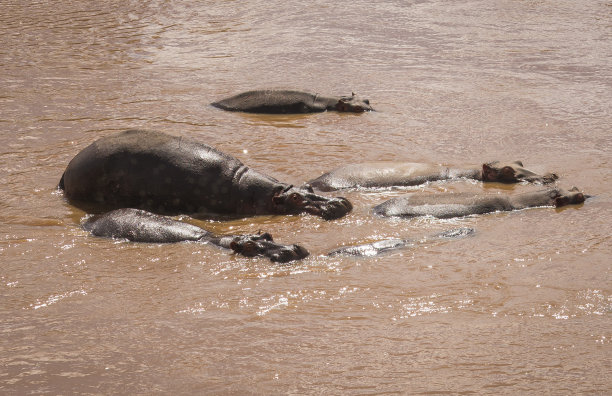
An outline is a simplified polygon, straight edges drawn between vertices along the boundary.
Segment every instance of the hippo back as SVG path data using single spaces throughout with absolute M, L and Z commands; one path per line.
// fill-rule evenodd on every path
M 186 241 L 195 241 L 206 240 L 212 235 L 201 228 L 194 225 L 174 220 L 172 218 L 158 215 L 137 209 L 126 208 L 119 209 L 89 218 L 81 226 L 86 230 L 97 236 L 111 238 L 121 238 L 136 242 L 159 243 L 170 243 Z
M 159 213 L 202 212 L 225 213 L 236 213 L 238 194 L 232 190 L 236 184 L 233 179 L 247 168 L 239 160 L 203 144 L 158 132 L 135 130 L 130 130 L 112 136 L 101 138 L 77 154 L 69 164 L 60 183 L 64 188 L 66 197 L 75 204 L 81 203 L 98 207 L 103 210 L 125 207 L 143 208 Z
M 317 100 L 317 95 L 304 92 L 285 90 L 257 90 L 245 92 L 211 104 L 214 106 L 229 111 L 236 111 L 256 113 L 264 113 L 277 114 L 282 113 L 293 114 L 315 112 L 323 112 L 326 108 L 326 103 L 321 103 Z

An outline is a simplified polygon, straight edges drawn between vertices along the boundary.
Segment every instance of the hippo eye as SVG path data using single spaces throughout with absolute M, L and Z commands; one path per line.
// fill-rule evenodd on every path
M 301 202 L 301 196 L 297 193 L 292 193 L 289 198 L 292 201 L 298 203 L 296 202 Z

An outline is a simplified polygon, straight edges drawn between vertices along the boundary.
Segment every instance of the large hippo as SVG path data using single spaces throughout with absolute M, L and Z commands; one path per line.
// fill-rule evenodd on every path
M 186 241 L 191 241 L 209 243 L 219 247 L 232 250 L 237 253 L 248 257 L 261 256 L 268 257 L 271 261 L 284 263 L 308 257 L 309 253 L 306 249 L 299 245 L 283 245 L 275 243 L 271 235 L 267 233 L 262 234 L 217 236 L 201 228 L 194 225 L 174 220 L 169 217 L 155 214 L 138 209 L 126 208 L 115 210 L 99 215 L 91 217 L 82 224 L 83 228 L 96 236 L 111 238 L 120 238 L 136 242 L 159 243 L 170 243 Z
M 158 132 L 138 130 L 130 130 L 99 139 L 84 149 L 71 160 L 58 184 L 70 202 L 87 210 L 100 211 L 129 207 L 145 209 L 157 213 L 168 214 L 185 213 L 247 216 L 265 214 L 289 214 L 310 213 L 328 220 L 342 217 L 352 209 L 351 203 L 343 198 L 330 198 L 314 194 L 312 190 L 297 188 L 256 171 L 244 165 L 237 159 L 201 143 Z
M 522 181 L 537 183 L 550 183 L 558 179 L 557 175 L 550 173 L 542 176 L 524 168 L 521 161 L 506 163 L 495 161 L 476 166 L 454 167 L 432 164 L 404 162 L 370 162 L 343 166 L 326 173 L 315 179 L 311 180 L 307 184 L 320 191 L 333 191 L 350 188 L 375 188 L 413 186 L 433 181 L 456 179 L 462 178 L 478 180 L 488 182 L 515 183 Z
M 368 99 L 363 99 L 357 96 L 353 92 L 352 96 L 336 97 L 328 97 L 310 93 L 290 90 L 255 90 L 246 92 L 212 103 L 211 105 L 224 110 L 254 113 L 279 114 L 289 114 L 310 113 L 327 111 L 352 112 L 359 113 L 373 110 Z
M 430 242 L 442 239 L 456 239 L 465 237 L 473 234 L 475 229 L 469 228 L 459 228 L 442 232 L 425 238 L 420 240 L 395 238 L 382 240 L 370 243 L 360 245 L 344 246 L 333 250 L 326 255 L 331 257 L 338 256 L 346 256 L 369 257 L 376 256 L 393 251 L 410 248 L 414 247 L 424 242 Z
M 421 216 L 432 216 L 438 218 L 450 218 L 501 211 L 508 211 L 536 207 L 560 207 L 573 204 L 579 204 L 585 201 L 586 196 L 575 187 L 568 191 L 558 188 L 554 188 L 512 195 L 490 194 L 448 193 L 438 194 L 422 194 L 416 193 L 391 199 L 373 208 L 374 214 L 387 217 L 403 217 L 407 218 Z

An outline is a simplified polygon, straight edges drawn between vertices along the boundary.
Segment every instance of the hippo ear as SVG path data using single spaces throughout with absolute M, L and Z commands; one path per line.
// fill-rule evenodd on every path
M 484 172 L 489 172 L 497 174 L 499 168 L 497 167 L 498 161 L 492 161 L 494 162 L 484 163 L 483 162 L 482 168 Z
M 499 176 L 498 175 L 497 171 L 491 166 L 493 164 L 484 163 L 482 166 L 481 177 L 483 181 L 488 182 L 498 181 Z
M 284 205 L 286 199 L 285 192 L 293 186 L 290 186 L 290 187 L 286 189 L 282 188 L 278 188 L 275 192 L 272 198 L 272 203 L 275 205 Z

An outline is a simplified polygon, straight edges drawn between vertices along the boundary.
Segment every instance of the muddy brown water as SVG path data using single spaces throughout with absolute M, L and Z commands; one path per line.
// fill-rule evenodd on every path
M 174 1 L 24 2 L 0 1 L 0 394 L 392 394 L 605 394 L 611 390 L 612 284 L 610 275 L 612 228 L 612 7 L 608 1 L 392 1 L 364 2 Z M 148 245 L 92 238 L 78 227 L 85 213 L 68 204 L 55 188 L 68 161 L 92 140 L 129 128 L 157 129 L 208 143 L 281 180 L 298 184 L 345 163 L 382 160 L 455 164 L 521 159 L 530 170 L 559 173 L 562 188 L 576 186 L 595 196 L 583 205 L 560 209 L 540 208 L 451 220 L 374 218 L 369 211 L 374 205 L 407 192 L 475 191 L 513 194 L 535 188 L 527 185 L 505 186 L 472 182 L 434 183 L 412 189 L 341 193 L 353 202 L 356 209 L 343 219 L 327 222 L 311 216 L 266 216 L 228 221 L 191 221 L 218 233 L 269 231 L 281 242 L 304 244 L 313 255 L 298 263 L 280 266 L 263 259 L 246 259 L 200 244 Z M 263 116 L 223 112 L 208 105 L 211 101 L 253 88 L 294 88 L 340 96 L 354 91 L 369 98 L 378 112 L 359 115 L 328 113 L 299 116 Z M 322 255 L 339 246 L 394 237 L 417 238 L 455 227 L 474 227 L 474 237 L 429 243 L 376 258 L 327 258 Z

